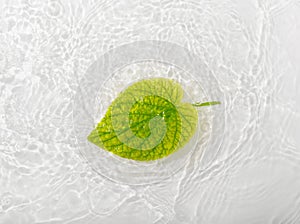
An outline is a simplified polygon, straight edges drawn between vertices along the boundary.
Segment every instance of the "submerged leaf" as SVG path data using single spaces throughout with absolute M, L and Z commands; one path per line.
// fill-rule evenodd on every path
M 88 135 L 88 140 L 98 146 L 121 157 L 135 160 L 144 161 L 154 160 L 162 158 L 174 152 L 185 145 L 191 138 L 195 132 L 198 120 L 198 113 L 192 104 L 181 102 L 183 95 L 183 91 L 179 83 L 169 79 L 161 78 L 154 78 L 137 82 L 130 86 L 117 97 L 112 103 L 108 109 L 104 117 L 94 130 Z

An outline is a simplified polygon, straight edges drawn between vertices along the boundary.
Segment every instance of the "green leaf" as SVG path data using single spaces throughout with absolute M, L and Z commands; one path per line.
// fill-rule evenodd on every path
M 169 79 L 161 78 L 154 78 L 137 82 L 130 86 L 115 99 L 109 107 L 104 117 L 94 130 L 88 135 L 88 140 L 98 146 L 121 157 L 141 161 L 147 161 L 159 159 L 169 155 L 185 145 L 191 138 L 195 132 L 198 120 L 198 114 L 193 104 L 181 102 L 183 95 L 183 91 L 179 83 Z

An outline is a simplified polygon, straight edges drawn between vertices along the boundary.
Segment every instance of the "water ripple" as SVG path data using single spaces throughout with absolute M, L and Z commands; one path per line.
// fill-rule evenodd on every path
M 131 223 L 181 224 L 204 223 L 300 223 L 300 180 L 299 128 L 300 124 L 299 95 L 299 13 L 300 1 L 295 0 L 257 1 L 198 1 L 194 0 L 166 1 L 67 1 L 51 0 L 47 1 L 23 0 L 19 2 L 5 2 L 0 7 L 0 119 L 0 223 Z M 160 76 L 179 80 L 192 101 L 217 100 L 223 101 L 220 107 L 206 108 L 200 111 L 199 134 L 191 143 L 189 150 L 172 160 L 146 166 L 125 161 L 102 154 L 88 154 L 85 135 L 102 116 L 110 103 L 120 91 L 137 79 Z M 112 59 L 114 67 L 99 66 L 95 71 L 100 77 L 87 79 L 94 64 L 104 59 Z

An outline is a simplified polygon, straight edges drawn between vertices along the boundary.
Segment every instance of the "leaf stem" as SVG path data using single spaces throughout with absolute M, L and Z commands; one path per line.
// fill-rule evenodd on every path
M 196 107 L 209 106 L 220 104 L 222 103 L 218 101 L 212 101 L 210 102 L 206 102 L 202 103 L 198 102 L 191 104 Z

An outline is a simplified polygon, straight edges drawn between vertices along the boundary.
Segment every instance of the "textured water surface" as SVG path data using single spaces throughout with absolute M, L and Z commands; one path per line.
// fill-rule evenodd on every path
M 300 224 L 300 91 L 300 4 L 299 0 L 253 1 L 201 1 L 183 0 L 177 1 L 47 1 L 21 0 L 17 1 L 2 1 L 0 5 L 0 223 L 41 224 L 121 223 L 190 224 L 223 224 L 247 223 Z M 184 149 L 164 160 L 143 164 L 117 158 L 88 143 L 85 137 L 101 119 L 107 108 L 118 93 L 134 82 L 148 77 L 167 77 L 179 81 L 185 90 L 187 101 L 221 100 L 222 105 L 199 109 L 199 126 L 196 135 Z

